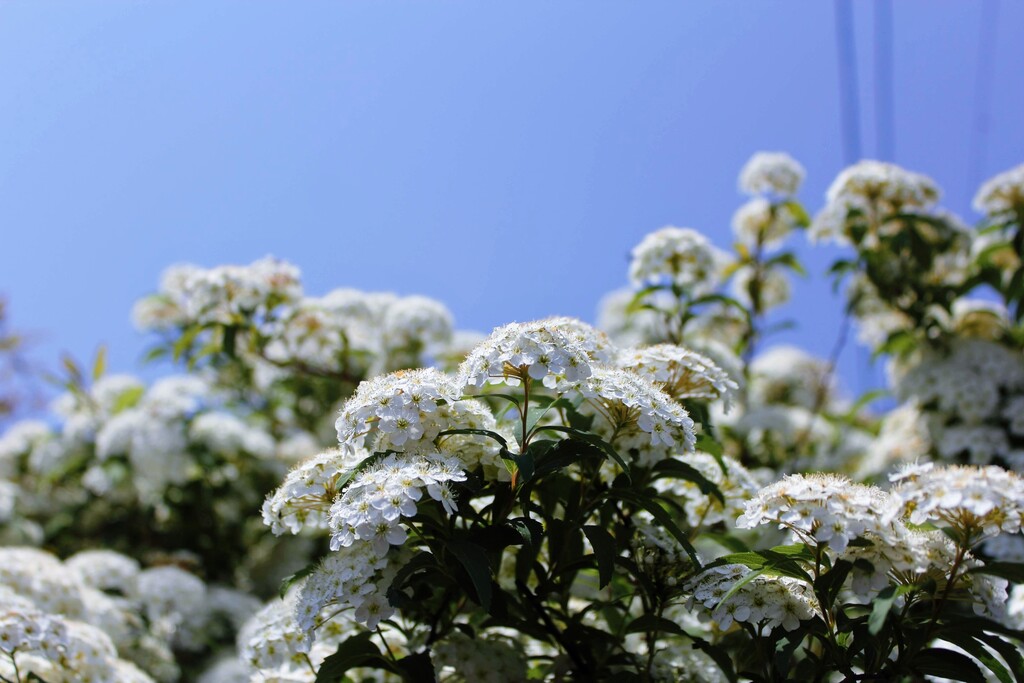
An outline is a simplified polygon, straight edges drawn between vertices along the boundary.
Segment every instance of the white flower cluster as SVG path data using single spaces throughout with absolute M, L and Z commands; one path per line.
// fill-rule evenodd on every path
M 617 362 L 619 366 L 632 370 L 651 381 L 675 399 L 696 399 L 710 401 L 721 399 L 727 412 L 738 387 L 737 383 L 711 359 L 695 351 L 672 344 L 658 344 L 652 346 L 628 348 L 620 352 Z
M 174 266 L 163 274 L 161 290 L 150 302 L 138 305 L 135 311 L 136 324 L 143 329 L 166 327 L 180 322 L 183 318 L 203 324 L 234 324 L 242 321 L 247 314 L 263 314 L 275 305 L 295 300 L 301 296 L 300 272 L 294 265 L 267 256 L 246 266 L 228 265 L 205 269 L 189 265 Z
M 417 503 L 426 491 L 430 498 L 441 503 L 447 513 L 454 514 L 458 505 L 448 482 L 462 482 L 467 478 L 460 460 L 440 455 L 421 454 L 414 457 L 406 454 L 391 454 L 359 471 L 330 509 L 331 546 L 333 550 L 351 546 L 358 541 L 369 544 L 377 558 L 386 555 L 390 546 L 403 544 L 408 534 L 399 523 L 401 517 L 414 517 L 417 512 Z
M 277 363 L 300 362 L 316 368 L 334 368 L 342 359 L 347 367 L 366 372 L 379 371 L 396 362 L 420 363 L 420 353 L 439 354 L 452 342 L 452 313 L 438 301 L 420 296 L 400 297 L 387 293 L 367 293 L 351 289 L 337 289 L 320 298 L 305 297 L 283 308 L 278 316 L 266 326 L 265 332 L 269 339 L 266 349 L 266 356 Z
M 991 216 L 997 215 L 1012 209 L 1020 210 L 1024 205 L 1024 164 L 999 174 L 988 180 L 981 186 L 973 200 L 973 207 L 979 213 Z
M 172 683 L 181 677 L 172 650 L 197 651 L 206 646 L 208 630 L 229 605 L 235 605 L 236 622 L 249 617 L 253 599 L 224 588 L 208 588 L 201 580 L 176 567 L 166 566 L 143 570 L 133 559 L 106 550 L 86 551 L 73 556 L 65 563 L 39 549 L 7 547 L 0 550 L 0 651 L 14 656 L 22 676 L 32 672 L 47 681 L 107 681 L 114 683 L 157 680 Z M 13 677 L 0 657 L 0 675 Z
M 907 212 L 919 212 L 928 210 L 936 203 L 940 194 L 938 187 L 930 178 L 907 170 L 893 164 L 870 160 L 865 160 L 843 170 L 834 181 L 826 193 L 827 205 L 815 219 L 811 227 L 811 233 L 815 238 L 830 239 L 842 242 L 848 242 L 847 226 L 850 212 L 857 211 L 868 215 L 870 228 L 879 230 L 878 222 L 892 215 Z M 870 232 L 862 244 L 869 247 L 877 246 L 875 235 Z
M 854 483 L 846 477 L 833 474 L 816 473 L 805 475 L 790 475 L 760 490 L 745 506 L 745 512 L 735 521 L 738 528 L 753 528 L 765 524 L 777 524 L 780 529 L 788 529 L 798 540 L 812 544 L 826 544 L 834 552 L 843 552 L 851 541 L 869 532 L 882 537 L 887 537 L 889 523 L 896 515 L 883 519 L 887 511 L 896 509 L 893 500 L 881 489 Z
M 848 209 L 853 208 L 863 209 L 871 205 L 877 207 L 882 214 L 895 213 L 911 209 L 925 209 L 931 206 L 938 200 L 940 192 L 933 180 L 924 175 L 912 172 L 890 163 L 870 160 L 865 160 L 843 170 L 827 190 L 826 199 L 829 205 L 841 205 Z
M 226 659 L 205 673 L 210 683 L 235 683 L 228 675 L 237 676 L 241 683 L 313 683 L 324 659 L 335 652 L 338 646 L 348 638 L 363 630 L 350 620 L 339 615 L 318 630 L 315 641 L 310 645 L 306 634 L 299 626 L 295 618 L 298 592 L 292 589 L 283 599 L 272 600 L 245 622 L 237 634 L 238 659 Z M 398 655 L 407 654 L 403 635 L 385 624 L 380 624 L 381 632 L 386 636 L 387 648 Z M 381 680 L 368 670 L 355 669 L 349 672 L 349 676 L 360 681 Z
M 810 410 L 818 410 L 830 406 L 835 397 L 836 389 L 828 364 L 823 360 L 815 357 L 796 347 L 781 345 L 765 350 L 752 360 L 750 367 L 749 402 L 755 405 L 788 405 L 797 406 Z
M 780 626 L 789 632 L 799 627 L 801 621 L 812 619 L 817 612 L 816 600 L 810 586 L 800 580 L 762 574 L 742 585 L 737 591 L 727 598 L 729 591 L 753 571 L 741 564 L 726 564 L 711 567 L 699 574 L 688 582 L 684 589 L 691 594 L 688 605 L 691 610 L 699 603 L 709 612 L 702 612 L 700 616 L 714 621 L 721 630 L 725 631 L 731 628 L 734 622 L 746 623 L 758 628 L 760 634 L 765 635 Z
M 739 190 L 750 195 L 773 194 L 783 197 L 789 197 L 796 194 L 805 176 L 805 170 L 802 165 L 785 152 L 757 152 L 746 162 L 739 175 Z
M 547 388 L 563 390 L 589 377 L 594 363 L 611 356 L 610 343 L 604 334 L 578 321 L 568 318 L 550 318 L 527 323 L 512 323 L 495 329 L 492 334 L 470 353 L 458 370 L 458 384 L 463 387 L 481 387 L 486 383 L 503 382 L 514 386 L 527 378 L 540 382 Z
M 298 534 L 303 528 L 318 529 L 327 529 L 330 509 L 338 492 L 338 482 L 343 473 L 351 471 L 371 455 L 367 450 L 353 448 L 342 450 L 330 450 L 315 456 L 299 464 L 289 472 L 281 486 L 268 496 L 262 508 L 263 521 L 275 535 L 286 533 Z
M 297 623 L 311 643 L 312 631 L 321 625 L 320 614 L 326 606 L 334 606 L 339 610 L 352 609 L 354 621 L 372 628 L 395 612 L 385 596 L 396 564 L 389 562 L 389 549 L 404 544 L 408 535 L 400 520 L 416 515 L 418 502 L 427 494 L 428 498 L 440 502 L 446 512 L 455 513 L 457 505 L 450 483 L 466 480 L 462 462 L 455 457 L 421 454 L 390 454 L 357 471 L 350 482 L 332 503 L 327 522 L 331 531 L 331 549 L 338 552 L 327 556 L 303 584 L 296 609 Z
M 271 459 L 276 455 L 276 445 L 274 439 L 268 432 L 247 423 L 237 416 L 222 410 L 214 410 L 197 415 L 189 427 L 189 437 L 192 442 L 203 445 L 212 452 L 231 457 L 246 453 L 258 458 Z
M 439 683 L 454 683 L 464 681 L 468 683 L 514 683 L 527 680 L 527 667 L 519 644 L 489 633 L 481 633 L 472 638 L 455 629 L 443 640 L 435 644 L 431 650 L 431 659 Z
M 641 287 L 651 285 L 673 285 L 682 289 L 692 296 L 697 297 L 710 293 L 720 284 L 722 271 L 727 259 L 725 254 L 713 246 L 705 236 L 693 229 L 668 226 L 649 234 L 633 249 L 629 275 L 634 286 Z
M 972 464 L 988 464 L 998 457 L 1014 466 L 1024 463 L 1024 450 L 1011 444 L 1024 436 L 1024 422 L 1019 417 L 1018 409 L 1024 396 L 1024 361 L 1019 352 L 998 343 L 978 339 L 960 338 L 954 342 L 948 354 L 930 350 L 892 368 L 892 379 L 897 395 L 904 401 L 914 400 L 930 417 L 931 439 L 940 455 L 947 460 L 966 455 Z
M 636 445 L 645 449 L 661 446 L 680 449 L 684 452 L 692 452 L 696 440 L 693 422 L 682 405 L 653 383 L 632 371 L 602 366 L 595 366 L 590 377 L 580 385 L 579 390 L 589 403 L 605 420 L 607 428 L 613 436 L 612 443 L 617 445 L 621 437 L 623 443 L 639 440 Z
M 345 404 L 335 425 L 338 431 L 338 442 L 344 447 L 364 447 L 372 433 L 375 437 L 370 444 L 375 452 L 391 451 L 433 453 L 437 451 L 436 439 L 444 430 L 494 427 L 494 418 L 483 404 L 474 400 L 460 400 L 462 395 L 453 377 L 432 369 L 401 371 L 362 382 Z
M 749 248 L 758 248 L 773 251 L 779 248 L 792 231 L 798 220 L 790 208 L 784 204 L 775 205 L 760 196 L 748 201 L 737 209 L 732 218 L 732 230 L 737 241 Z
M 943 532 L 912 530 L 897 520 L 888 530 L 886 539 L 869 533 L 862 538 L 863 543 L 849 546 L 839 557 L 854 564 L 850 576 L 849 587 L 853 594 L 870 603 L 880 590 L 891 584 L 920 585 L 930 579 L 941 587 L 947 583 L 956 562 L 957 551 L 955 545 Z M 966 599 L 970 601 L 975 612 L 1000 617 L 1004 610 L 1007 582 L 1002 579 L 971 573 L 967 570 L 981 566 L 980 562 L 968 554 L 961 560 L 956 579 L 956 586 Z
M 891 519 L 900 513 L 908 515 L 911 523 L 939 522 L 948 524 L 975 542 L 984 536 L 996 536 L 1002 533 L 1015 533 L 1020 531 L 1024 517 L 1024 477 L 996 466 L 979 467 L 955 465 L 936 467 L 931 463 L 906 465 L 889 478 L 897 484 L 892 490 L 892 495 L 899 507 L 887 514 Z

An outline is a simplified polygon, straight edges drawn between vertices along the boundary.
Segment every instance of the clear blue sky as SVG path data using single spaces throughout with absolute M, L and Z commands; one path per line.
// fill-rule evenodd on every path
M 731 214 L 740 202 L 735 176 L 752 151 L 784 149 L 802 161 L 810 175 L 801 196 L 813 211 L 842 163 L 837 56 L 832 2 L 382 2 L 35 2 L 0 3 L 0 290 L 10 298 L 14 325 L 43 335 L 35 356 L 51 365 L 61 349 L 83 358 L 105 341 L 115 370 L 136 370 L 144 339 L 130 327 L 132 301 L 155 287 L 163 267 L 182 260 L 209 266 L 275 254 L 300 265 L 310 294 L 341 286 L 431 295 L 447 303 L 461 327 L 489 330 L 493 325 L 556 313 L 592 318 L 600 295 L 625 283 L 628 251 L 648 232 L 666 224 L 695 227 L 726 247 Z M 971 219 L 972 157 L 980 148 L 982 177 L 1024 162 L 1024 41 L 1024 2 L 998 2 L 986 135 L 978 138 L 978 55 L 984 2 L 897 0 L 894 15 L 895 162 L 934 176 L 946 190 L 945 204 Z M 791 312 L 802 326 L 796 337 L 823 356 L 832 344 L 839 315 L 821 278 L 799 287 Z M 875 156 L 872 49 L 873 2 L 854 3 L 865 157 Z M 814 251 L 812 273 L 823 273 L 823 252 Z M 851 378 L 859 363 L 850 353 L 843 374 Z

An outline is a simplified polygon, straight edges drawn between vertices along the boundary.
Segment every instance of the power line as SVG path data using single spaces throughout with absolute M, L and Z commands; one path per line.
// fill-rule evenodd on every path
M 838 54 L 840 97 L 840 107 L 844 164 L 850 165 L 861 159 L 860 119 L 852 5 L 852 0 L 834 0 Z
M 992 75 L 994 70 L 999 0 L 986 0 L 982 3 L 979 30 L 979 39 L 975 85 L 975 114 L 971 134 L 971 142 L 969 154 L 968 169 L 969 174 L 968 185 L 973 191 L 982 181 L 987 159 L 987 149 L 992 89 Z
M 893 9 L 892 0 L 876 0 L 874 7 L 874 82 L 876 131 L 877 147 L 876 152 L 880 160 L 892 161 L 895 154 L 894 123 L 893 70 Z

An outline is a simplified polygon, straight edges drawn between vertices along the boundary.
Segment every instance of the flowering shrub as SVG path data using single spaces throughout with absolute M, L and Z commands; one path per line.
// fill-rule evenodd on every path
M 986 183 L 974 203 L 985 216 L 977 231 L 938 207 L 939 189 L 930 179 L 889 164 L 865 161 L 840 173 L 813 221 L 796 198 L 805 170 L 786 154 L 760 153 L 743 168 L 738 187 L 751 198 L 736 212 L 731 253 L 690 228 L 662 227 L 637 244 L 627 276 L 633 287 L 604 297 L 597 326 L 564 316 L 502 325 L 488 335 L 455 330 L 452 313 L 433 299 L 346 290 L 307 297 L 295 266 L 268 258 L 246 266 L 174 266 L 134 311 L 136 324 L 156 339 L 149 356 L 170 358 L 183 373 L 152 384 L 105 372 L 101 357 L 90 374 L 71 362 L 52 420 L 17 422 L 0 440 L 0 681 L 351 681 L 690 680 L 695 681 L 1024 680 L 1024 479 L 1017 473 L 1024 462 L 1024 312 L 1024 172 L 1017 168 Z M 831 267 L 861 341 L 887 360 L 895 408 L 881 415 L 848 398 L 834 376 L 835 357 L 821 360 L 793 346 L 767 346 L 802 267 L 788 242 L 803 231 L 844 245 L 849 254 Z

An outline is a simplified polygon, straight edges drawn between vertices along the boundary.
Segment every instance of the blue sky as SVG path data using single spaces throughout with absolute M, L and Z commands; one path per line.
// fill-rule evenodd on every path
M 145 340 L 130 327 L 132 301 L 155 287 L 161 270 L 172 262 L 243 263 L 271 253 L 300 265 L 310 294 L 342 286 L 427 294 L 450 306 L 460 327 L 481 328 L 558 313 L 592 319 L 601 294 L 625 284 L 629 250 L 648 232 L 667 224 L 695 227 L 727 247 L 731 214 L 741 202 L 734 178 L 755 150 L 787 150 L 809 170 L 801 197 L 813 211 L 820 206 L 825 188 L 843 166 L 833 2 L 485 2 L 234 2 L 180 0 L 176 2 L 5 2 L 0 7 L 0 290 L 9 298 L 14 326 L 37 333 L 36 357 L 52 366 L 61 349 L 83 359 L 106 342 L 113 370 L 136 370 Z M 899 0 L 894 6 L 894 161 L 934 177 L 945 189 L 945 205 L 974 221 L 968 205 L 978 179 L 1024 162 L 1024 45 L 1014 29 L 1024 25 L 1024 3 Z M 813 277 L 798 286 L 790 312 L 801 328 L 788 337 L 825 356 L 835 337 L 840 314 L 820 276 L 833 252 L 806 249 Z M 875 156 L 872 49 L 873 3 L 856 2 L 854 8 L 865 157 Z M 998 8 L 985 108 L 979 109 L 978 59 L 985 8 Z M 847 353 L 842 375 L 856 388 L 864 360 Z M 985 135 L 975 132 L 985 110 Z

